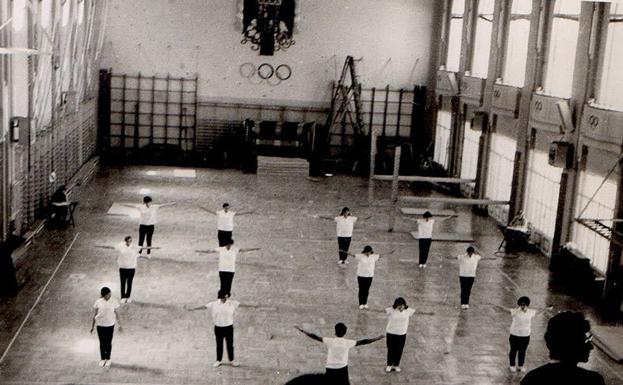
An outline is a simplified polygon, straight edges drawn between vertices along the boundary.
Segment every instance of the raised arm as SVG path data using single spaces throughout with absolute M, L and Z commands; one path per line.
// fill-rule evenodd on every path
M 356 345 L 354 346 L 359 346 L 373 343 L 384 338 L 384 335 L 380 335 L 380 336 L 368 339 L 363 339 L 356 341 Z
M 254 251 L 261 250 L 261 248 L 243 248 L 239 249 L 240 254 L 241 253 L 246 252 L 250 252 Z
M 318 335 L 304 330 L 298 326 L 295 326 L 295 328 L 312 339 L 316 340 L 317 341 L 322 342 L 322 337 L 318 336 Z
M 214 211 L 202 206 L 199 206 L 199 208 L 210 214 L 215 215 L 216 215 L 216 211 Z

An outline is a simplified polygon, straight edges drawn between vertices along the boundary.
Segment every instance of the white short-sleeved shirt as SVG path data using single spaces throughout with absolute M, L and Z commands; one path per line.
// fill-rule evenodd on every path
M 339 369 L 347 366 L 348 362 L 349 350 L 357 345 L 355 340 L 348 339 L 341 337 L 323 337 L 322 342 L 327 346 L 328 350 L 326 368 L 333 369 Z
M 411 308 L 407 308 L 402 311 L 390 307 L 385 309 L 386 313 L 389 315 L 387 324 L 386 329 L 386 333 L 397 335 L 406 335 L 408 327 L 409 319 L 415 312 L 415 310 Z
M 531 332 L 531 323 L 536 314 L 536 311 L 532 309 L 528 309 L 524 312 L 519 308 L 515 308 L 511 310 L 512 321 L 510 329 L 510 334 L 515 336 L 522 337 L 530 336 Z
M 470 258 L 467 254 L 462 255 L 458 257 L 459 263 L 459 276 L 464 277 L 475 277 L 478 263 L 481 258 L 481 256 L 477 254 L 473 253 Z
M 431 239 L 433 233 L 434 219 L 429 219 L 428 221 L 424 219 L 419 219 L 418 221 L 417 219 L 418 229 L 418 239 Z
M 118 253 L 118 258 L 117 260 L 119 269 L 134 269 L 137 267 L 138 249 L 133 245 L 128 246 L 124 241 L 115 247 L 115 249 Z
M 217 248 L 219 256 L 219 271 L 226 272 L 235 272 L 235 268 L 236 258 L 240 249 L 232 245 L 228 251 L 225 246 Z
M 234 218 L 235 212 L 229 209 L 227 213 L 223 210 L 216 211 L 217 221 L 217 230 L 224 231 L 233 231 L 234 225 Z
M 355 257 L 358 263 L 357 270 L 357 276 L 364 277 L 374 277 L 375 262 L 379 260 L 379 254 L 370 254 L 368 257 L 364 254 L 356 254 Z
M 109 300 L 102 298 L 99 299 L 94 303 L 93 308 L 97 310 L 95 317 L 96 325 L 104 327 L 114 326 L 116 321 L 116 316 L 115 311 L 119 306 L 117 301 L 111 297 Z
M 357 217 L 351 216 L 346 217 L 342 216 L 338 216 L 334 218 L 336 223 L 336 227 L 337 237 L 352 237 L 355 222 L 357 221 Z
M 157 221 L 157 213 L 160 205 L 150 204 L 150 206 L 148 207 L 144 205 L 139 206 L 138 211 L 139 209 L 140 215 L 139 224 L 144 225 L 155 225 Z
M 234 319 L 233 319 L 235 311 L 239 305 L 239 302 L 234 300 L 228 300 L 224 303 L 219 300 L 207 303 L 206 307 L 211 313 L 212 319 L 215 326 L 222 327 L 233 325 Z

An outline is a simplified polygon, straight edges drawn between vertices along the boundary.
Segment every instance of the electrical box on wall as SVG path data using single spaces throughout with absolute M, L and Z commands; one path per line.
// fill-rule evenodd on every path
M 20 144 L 21 145 L 28 145 L 30 132 L 30 127 L 29 120 L 25 117 L 13 117 L 10 121 L 10 132 L 11 142 Z
M 573 146 L 571 143 L 564 141 L 555 141 L 550 144 L 549 153 L 549 158 L 548 163 L 555 167 L 569 168 L 573 166 Z

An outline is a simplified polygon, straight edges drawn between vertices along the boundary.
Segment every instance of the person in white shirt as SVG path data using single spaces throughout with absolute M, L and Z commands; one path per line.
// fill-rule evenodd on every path
M 385 371 L 389 373 L 392 371 L 400 372 L 401 370 L 399 366 L 406 340 L 406 335 L 408 327 L 409 319 L 416 311 L 408 307 L 404 298 L 400 297 L 395 299 L 393 306 L 385 309 L 385 311 L 388 315 L 388 322 L 386 328 L 386 340 L 388 352 L 387 355 L 387 365 Z
M 145 239 L 148 247 L 147 254 L 150 254 L 150 248 L 152 243 L 152 239 L 155 229 L 155 225 L 157 221 L 157 213 L 160 208 L 175 205 L 175 202 L 166 203 L 157 205 L 152 203 L 153 199 L 149 196 L 145 196 L 143 199 L 143 205 L 121 204 L 123 206 L 138 209 L 140 213 L 139 226 L 139 246 L 143 246 Z M 143 251 L 142 250 L 139 250 L 139 254 Z
M 240 248 L 234 247 L 234 240 L 230 239 L 228 244 L 222 247 L 219 247 L 215 249 L 203 250 L 196 250 L 196 252 L 205 254 L 218 253 L 219 255 L 219 266 L 218 264 L 220 283 L 220 290 L 224 291 L 226 294 L 231 295 L 231 290 L 233 278 L 234 278 L 237 255 L 241 253 L 259 250 L 261 248 Z
M 338 256 L 339 254 L 338 264 L 345 265 L 343 264 L 348 264 L 347 258 L 355 223 L 357 222 L 357 217 L 351 216 L 351 213 L 348 207 L 343 207 L 339 216 L 333 218 L 325 216 L 319 216 L 320 219 L 333 220 L 336 224 L 336 229 L 338 245 Z
M 119 305 L 115 299 L 112 299 L 111 290 L 107 287 L 103 287 L 100 292 L 102 297 L 93 304 L 94 312 L 90 333 L 92 333 L 97 325 L 97 332 L 100 345 L 100 359 L 99 366 L 108 368 L 111 364 L 111 354 L 113 333 L 115 324 L 119 325 L 117 330 L 122 331 L 119 315 L 117 311 Z
M 509 339 L 510 349 L 509 355 L 510 371 L 515 372 L 518 370 L 522 372 L 526 371 L 524 365 L 526 352 L 530 339 L 532 319 L 537 315 L 547 310 L 552 310 L 551 306 L 538 311 L 533 309 L 529 309 L 530 303 L 530 297 L 523 296 L 518 299 L 516 308 L 508 308 L 498 305 L 493 305 L 496 307 L 511 314 L 512 320 L 510 328 L 510 335 Z M 518 367 L 515 366 L 516 358 L 518 358 Z
M 205 305 L 187 310 L 192 311 L 207 309 L 210 312 L 214 326 L 214 330 L 216 341 L 216 360 L 212 367 L 218 367 L 222 364 L 223 350 L 223 340 L 226 341 L 227 354 L 231 365 L 235 367 L 239 366 L 239 362 L 235 360 L 234 353 L 234 315 L 235 311 L 241 304 L 237 301 L 229 299 L 230 295 L 222 290 L 218 291 L 218 300 L 209 303 Z
M 200 208 L 207 212 L 216 216 L 217 218 L 217 235 L 219 246 L 220 247 L 226 246 L 231 240 L 233 236 L 234 222 L 234 216 L 236 215 L 240 216 L 254 213 L 254 210 L 250 211 L 242 212 L 236 212 L 231 209 L 229 203 L 224 203 L 222 206 L 222 210 L 213 211 L 207 208 L 200 206 Z
M 354 257 L 358 263 L 357 268 L 358 293 L 359 307 L 360 310 L 368 309 L 367 300 L 374 275 L 375 265 L 380 258 L 380 254 L 375 254 L 371 246 L 367 245 L 364 248 L 361 254 L 354 254 L 348 253 L 348 255 Z
M 423 215 L 423 219 L 417 219 L 418 231 L 419 261 L 419 268 L 425 268 L 427 262 L 432 241 L 435 219 L 431 218 L 434 217 L 430 211 L 426 211 Z M 451 218 L 453 216 L 448 216 L 437 219 L 441 221 Z
M 321 337 L 314 333 L 308 332 L 296 325 L 295 328 L 309 337 L 317 341 L 323 342 L 327 346 L 328 350 L 325 375 L 327 384 L 336 385 L 349 385 L 348 364 L 348 360 L 349 350 L 354 347 L 369 344 L 382 339 L 384 335 L 369 339 L 354 340 L 343 338 L 347 331 L 346 325 L 340 322 L 335 325 L 335 333 L 336 337 Z
M 136 247 L 132 245 L 132 237 L 128 235 L 125 237 L 123 242 L 115 246 L 95 246 L 99 248 L 115 250 L 118 254 L 117 261 L 120 277 L 121 298 L 120 303 L 131 303 L 131 296 L 133 280 L 137 265 L 137 260 L 140 256 L 140 251 L 144 249 L 158 249 L 154 247 Z
M 477 267 L 480 260 L 494 260 L 497 258 L 484 258 L 475 253 L 474 247 L 470 246 L 466 250 L 466 254 L 455 257 L 459 262 L 459 276 L 461 291 L 460 297 L 461 299 L 461 309 L 469 309 L 469 301 L 473 284 L 475 279 Z

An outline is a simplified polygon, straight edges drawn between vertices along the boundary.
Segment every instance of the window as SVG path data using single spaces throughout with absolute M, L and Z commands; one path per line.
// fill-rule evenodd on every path
M 449 152 L 448 148 L 450 145 L 450 138 L 452 118 L 452 113 L 447 110 L 439 110 L 437 118 L 437 124 L 435 138 L 434 161 L 442 165 L 444 169 L 448 170 L 448 162 Z
M 480 0 L 478 6 L 478 17 L 475 24 L 476 30 L 470 70 L 472 76 L 483 78 L 487 77 L 490 52 L 494 2 L 493 0 Z
M 623 76 L 620 69 L 623 68 L 623 47 L 620 42 L 623 41 L 623 3 L 613 3 L 610 5 L 611 13 L 611 20 L 608 27 L 608 32 L 601 83 L 600 92 L 597 98 L 599 103 L 605 105 L 610 106 L 616 109 L 623 110 L 623 93 L 620 92 L 623 88 Z
M 559 195 L 560 181 L 562 169 L 548 165 L 548 153 L 536 149 L 529 152 L 528 159 L 527 186 L 525 196 L 525 218 L 532 226 L 533 230 L 536 230 L 550 241 L 550 246 L 554 233 Z
M 556 0 L 554 8 L 554 14 L 549 45 L 549 50 L 547 60 L 547 68 L 543 88 L 546 93 L 554 96 L 566 98 L 571 96 L 572 87 L 572 83 L 575 61 L 576 46 L 578 37 L 579 27 L 580 0 Z
M 599 190 L 589 205 L 586 206 L 597 189 L 603 181 L 603 176 L 594 174 L 586 171 L 581 171 L 579 178 L 579 187 L 576 198 L 576 216 L 582 214 L 582 218 L 605 219 L 609 219 L 614 218 L 614 209 L 617 190 L 617 185 L 613 177 L 609 178 Z M 591 264 L 600 272 L 605 273 L 607 269 L 610 242 L 593 231 L 576 222 L 573 224 L 572 241 L 580 252 L 591 260 Z M 607 225 L 612 225 L 612 222 L 603 222 Z
M 454 0 L 452 3 L 450 27 L 449 33 L 447 37 L 448 39 L 447 45 L 446 70 L 457 72 L 459 68 L 461 48 L 463 23 L 465 0 Z
M 468 179 L 475 179 L 477 174 L 479 150 L 479 142 L 481 134 L 480 131 L 471 130 L 471 122 L 467 121 L 465 124 L 464 133 L 463 149 L 462 153 L 461 170 L 460 177 Z
M 509 200 L 511 195 L 513 173 L 514 169 L 514 160 L 516 149 L 516 143 L 515 139 L 496 133 L 492 133 L 490 140 L 489 159 L 485 194 L 487 198 L 495 200 Z M 502 223 L 508 222 L 508 206 L 495 205 L 488 208 L 490 214 L 495 218 Z
M 520 87 L 524 85 L 530 24 L 531 4 L 531 0 L 513 0 L 512 4 L 508 38 L 506 46 L 504 69 L 502 75 L 504 84 Z

